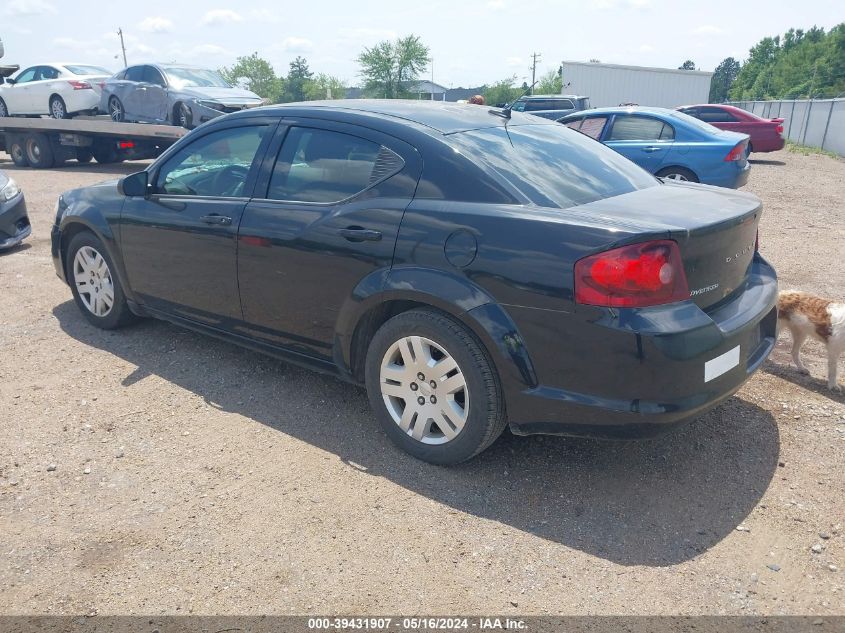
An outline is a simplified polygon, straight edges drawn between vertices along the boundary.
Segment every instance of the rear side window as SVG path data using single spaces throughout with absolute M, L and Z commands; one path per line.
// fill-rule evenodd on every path
M 131 67 L 126 70 L 124 78 L 126 80 L 135 82 L 139 82 L 143 81 L 143 66 L 137 66 L 135 67 Z
M 698 118 L 708 123 L 719 122 L 735 122 L 739 120 L 731 113 L 720 108 L 706 107 L 699 108 Z
M 271 178 L 267 197 L 271 199 L 304 202 L 329 203 L 341 201 L 355 195 L 381 179 L 398 171 L 405 164 L 398 155 L 374 142 L 354 136 L 333 131 L 309 128 L 293 127 L 289 131 L 281 148 Z
M 635 115 L 617 115 L 614 120 L 608 141 L 646 141 L 669 140 L 674 139 L 674 131 L 672 127 L 659 120 L 654 118 Z
M 541 206 L 567 208 L 657 185 L 658 180 L 616 152 L 561 125 L 522 125 L 520 126 L 487 128 L 453 135 L 452 140 L 464 156 L 475 157 L 475 161 L 485 163 L 537 205 Z
M 589 117 L 584 119 L 583 123 L 579 130 L 583 134 L 597 140 L 601 138 L 603 132 L 608 120 L 608 117 Z
M 49 80 L 58 78 L 60 74 L 56 68 L 48 66 L 41 66 L 38 73 L 37 80 Z

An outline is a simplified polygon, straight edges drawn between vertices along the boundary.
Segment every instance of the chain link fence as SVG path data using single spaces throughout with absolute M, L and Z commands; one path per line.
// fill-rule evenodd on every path
M 784 136 L 795 143 L 824 149 L 845 157 L 845 97 L 834 99 L 749 101 L 733 101 L 728 103 L 764 118 L 784 118 Z

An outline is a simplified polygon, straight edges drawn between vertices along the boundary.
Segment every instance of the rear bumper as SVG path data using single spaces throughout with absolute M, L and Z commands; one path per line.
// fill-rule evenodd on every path
M 534 321 L 525 323 L 527 309 L 517 309 L 517 317 L 540 383 L 533 388 L 506 392 L 511 429 L 515 434 L 549 434 L 623 438 L 655 435 L 679 423 L 705 413 L 735 393 L 766 359 L 775 345 L 777 283 L 775 271 L 757 255 L 745 288 L 716 309 L 705 312 L 690 302 L 637 310 L 595 308 L 571 315 L 560 314 L 559 323 L 549 323 L 550 314 L 534 315 Z M 550 346 L 551 336 L 558 342 Z
M 21 242 L 31 234 L 31 227 L 27 212 L 26 202 L 22 192 L 19 195 L 8 201 L 0 204 L 0 250 L 7 249 L 15 246 Z
M 722 187 L 736 189 L 746 185 L 751 171 L 751 165 L 746 159 L 742 165 L 740 161 L 734 161 L 726 163 L 715 173 L 709 175 L 709 177 L 701 178 L 701 183 Z
M 781 137 L 776 138 L 752 139 L 751 143 L 752 145 L 752 149 L 753 153 L 779 151 L 785 146 L 785 139 Z

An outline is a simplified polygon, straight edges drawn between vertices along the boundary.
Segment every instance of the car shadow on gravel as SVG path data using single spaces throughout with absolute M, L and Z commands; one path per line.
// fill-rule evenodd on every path
M 458 511 L 515 528 L 622 565 L 668 566 L 686 561 L 708 550 L 735 530 L 756 506 L 771 480 L 778 463 L 779 435 L 772 414 L 736 396 L 705 416 L 660 438 L 641 441 L 608 442 L 556 437 L 516 437 L 507 432 L 488 450 L 468 463 L 449 468 L 427 465 L 398 450 L 376 426 L 363 389 L 161 322 L 149 320 L 117 332 L 101 332 L 87 323 L 71 300 L 53 310 L 63 331 L 83 344 L 106 351 L 137 367 L 125 376 L 115 378 L 114 389 L 131 389 L 133 384 L 153 374 L 201 397 L 218 410 L 237 413 L 333 454 L 352 468 L 385 479 Z
M 770 166 L 785 166 L 785 162 L 778 160 L 751 159 L 747 161 L 753 165 Z

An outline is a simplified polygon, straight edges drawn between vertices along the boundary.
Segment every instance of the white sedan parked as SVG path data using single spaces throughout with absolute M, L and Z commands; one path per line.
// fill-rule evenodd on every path
M 0 116 L 48 114 L 54 118 L 64 119 L 80 113 L 97 112 L 100 99 L 101 83 L 113 73 L 105 68 L 83 64 L 50 63 L 29 67 L 18 73 L 14 78 L 6 79 L 0 86 Z

